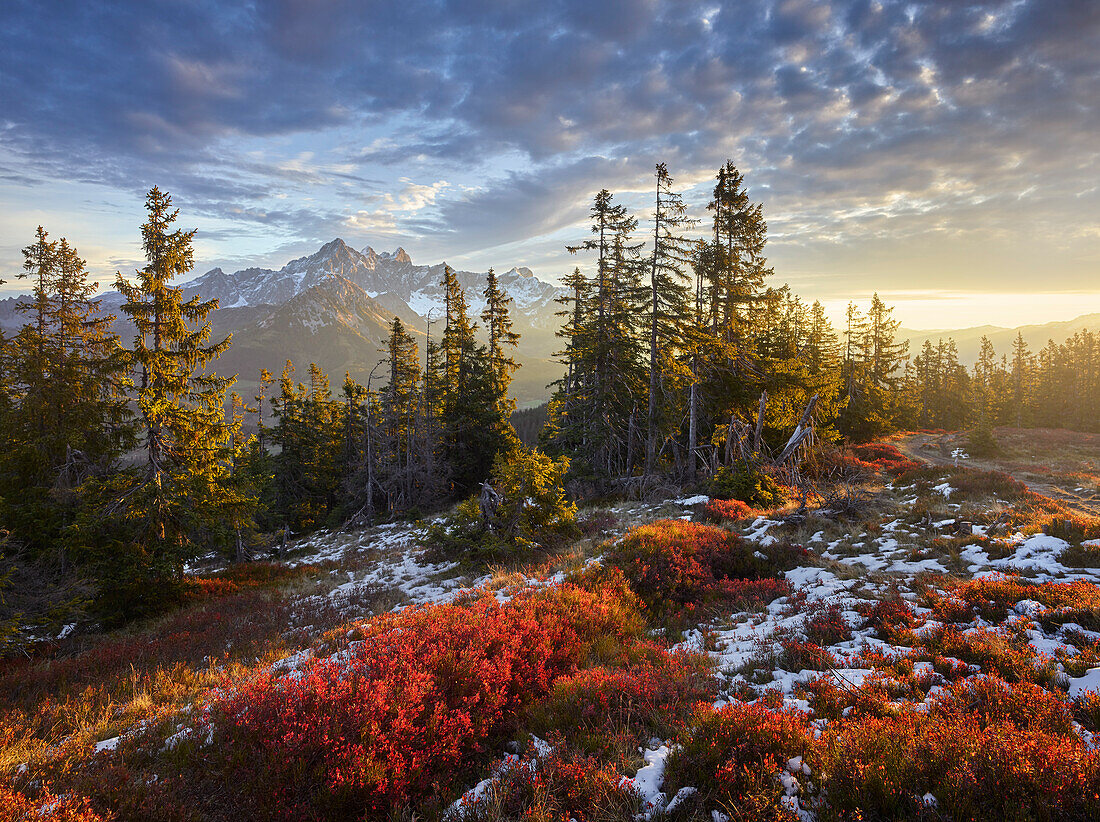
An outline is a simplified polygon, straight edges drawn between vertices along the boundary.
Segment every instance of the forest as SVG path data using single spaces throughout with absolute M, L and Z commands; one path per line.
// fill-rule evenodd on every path
M 40 229 L 22 254 L 31 297 L 17 306 L 27 320 L 18 334 L 0 341 L 0 514 L 7 596 L 6 634 L 82 602 L 108 626 L 157 612 L 179 600 L 188 563 L 214 552 L 238 561 L 318 528 L 433 512 L 499 484 L 509 469 L 558 474 L 571 499 L 684 487 L 718 477 L 756 488 L 760 454 L 778 455 L 813 400 L 803 456 L 818 444 L 866 442 L 905 429 L 967 429 L 974 454 L 995 452 L 995 425 L 1096 429 L 1100 396 L 1096 335 L 1087 330 L 1033 354 L 1022 337 L 999 357 L 986 338 L 971 369 L 959 362 L 952 339 L 911 352 L 895 338 L 899 323 L 876 293 L 865 310 L 849 303 L 843 328 L 834 329 L 819 301 L 809 305 L 784 286 L 771 285 L 763 204 L 750 201 L 742 173 L 729 161 L 718 170 L 706 214 L 690 215 L 664 163 L 656 166 L 652 219 L 644 226 L 605 189 L 594 195 L 590 234 L 567 248 L 586 262 L 563 278 L 559 356 L 562 372 L 547 408 L 518 414 L 509 393 L 520 336 L 511 330 L 510 298 L 489 269 L 483 294 L 486 309 L 475 318 L 449 266 L 445 271 L 443 332 L 422 351 L 397 317 L 366 386 L 346 377 L 336 390 L 316 365 L 260 374 L 258 394 L 245 398 L 232 391 L 234 377 L 217 374 L 217 359 L 233 341 L 212 339 L 208 318 L 217 301 L 183 300 L 175 281 L 192 271 L 194 230 L 179 229 L 169 194 L 151 189 L 141 233 L 146 262 L 133 279 L 117 275 L 130 340 L 111 331 L 77 249 Z

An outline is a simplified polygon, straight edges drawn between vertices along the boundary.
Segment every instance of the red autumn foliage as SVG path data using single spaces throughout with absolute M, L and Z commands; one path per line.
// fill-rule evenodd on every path
M 633 603 L 621 585 L 594 592 L 569 584 L 535 593 L 524 593 L 504 605 L 489 594 L 461 603 L 420 607 L 378 618 L 362 627 L 363 638 L 341 655 L 309 665 L 298 675 L 262 674 L 208 707 L 222 772 L 252 818 L 296 819 L 305 816 L 339 816 L 364 810 L 383 814 L 438 795 L 454 777 L 469 772 L 492 740 L 511 729 L 518 711 L 586 662 L 597 646 L 604 650 L 636 641 L 641 629 Z
M 764 547 L 748 543 L 739 535 L 718 527 L 679 520 L 662 520 L 635 528 L 626 534 L 610 553 L 610 561 L 620 568 L 650 615 L 659 619 L 674 619 L 692 615 L 703 616 L 716 605 L 751 607 L 791 593 L 788 582 L 775 578 L 780 571 L 794 566 L 805 553 L 801 548 L 779 543 Z
M 700 790 L 693 802 L 707 811 L 735 806 L 741 811 L 744 819 L 783 820 L 794 818 L 781 803 L 783 791 L 776 777 L 790 758 L 807 753 L 815 744 L 807 729 L 807 716 L 800 712 L 771 710 L 761 705 L 734 702 L 715 710 L 709 706 L 700 713 L 690 737 L 668 760 L 664 789 L 670 794 L 682 787 L 691 786 Z
M 867 620 L 867 625 L 875 630 L 878 637 L 892 644 L 910 645 L 913 641 L 912 631 L 923 622 L 902 599 L 895 597 L 875 602 L 872 606 L 859 608 Z
M 28 799 L 25 795 L 0 785 L 0 822 L 29 822 L 33 820 L 48 819 L 54 822 L 103 822 L 103 818 L 90 808 L 86 799 L 68 796 L 55 796 L 45 791 L 37 800 Z
M 734 522 L 758 516 L 759 512 L 752 508 L 746 503 L 740 500 L 732 499 L 728 500 L 712 499 L 703 507 L 703 518 L 707 521 L 717 523 L 729 521 Z
M 625 730 L 635 737 L 632 747 L 653 737 L 666 738 L 686 722 L 700 703 L 712 702 L 717 694 L 717 685 L 705 656 L 686 653 L 669 653 L 649 643 L 639 645 L 637 652 L 641 658 L 624 667 L 610 668 L 601 666 L 585 669 L 557 681 L 546 701 L 534 711 L 536 733 L 549 735 L 557 732 L 589 753 L 597 752 L 617 739 Z
M 955 622 L 968 622 L 976 615 L 992 621 L 1003 621 L 1017 603 L 1023 600 L 1035 600 L 1053 612 L 1042 617 L 1060 622 L 1071 621 L 1082 614 L 1100 610 L 1100 587 L 1086 580 L 1036 583 L 1011 575 L 995 575 L 975 579 L 960 581 L 950 587 L 948 596 L 942 596 L 933 590 L 925 593 L 939 620 Z
M 479 800 L 464 802 L 454 817 L 455 822 L 498 822 L 502 819 L 563 820 L 575 819 L 579 822 L 602 822 L 608 819 L 632 819 L 640 809 L 641 801 L 628 783 L 624 783 L 618 769 L 591 756 L 567 749 L 556 748 L 547 755 L 536 758 L 533 750 L 522 760 L 510 759 L 497 766 L 500 772 L 491 795 L 485 795 Z
M 202 577 L 188 577 L 185 581 L 184 595 L 187 600 L 199 601 L 233 595 L 252 588 L 272 587 L 281 583 L 315 571 L 313 566 L 300 566 L 291 568 L 284 564 L 271 562 L 249 562 L 234 564 L 212 576 Z
M 905 455 L 895 446 L 884 443 L 869 443 L 852 446 L 851 451 L 855 458 L 871 466 L 876 470 L 884 472 L 893 476 L 898 476 L 904 473 L 921 467 L 921 463 L 912 460 Z
M 809 641 L 821 646 L 828 646 L 851 639 L 853 632 L 844 617 L 843 612 L 839 605 L 834 603 L 822 606 L 811 612 L 804 624 L 804 630 Z
M 1100 809 L 1100 753 L 1088 750 L 1069 727 L 1065 702 L 1035 686 L 1011 685 L 990 678 L 956 684 L 945 699 L 934 702 L 928 713 L 907 709 L 888 716 L 860 715 L 830 723 L 819 745 L 819 764 L 829 807 L 842 818 L 918 818 L 923 810 L 920 797 L 927 791 L 937 799 L 937 811 L 946 818 L 981 820 L 1024 819 L 1092 819 Z

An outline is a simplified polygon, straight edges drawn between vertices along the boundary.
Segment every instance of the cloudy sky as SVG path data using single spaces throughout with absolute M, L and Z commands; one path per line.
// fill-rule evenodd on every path
M 878 289 L 910 327 L 941 328 L 1063 319 L 1100 309 L 1100 8 L 1095 0 L 768 2 L 581 0 L 576 2 L 293 0 L 4 0 L 0 5 L 0 275 L 5 295 L 38 223 L 75 244 L 99 277 L 137 265 L 144 193 L 155 183 L 173 194 L 184 225 L 197 227 L 196 267 L 278 266 L 338 235 L 357 247 L 406 248 L 417 262 L 448 261 L 469 269 L 526 265 L 550 280 L 574 265 L 563 245 L 584 235 L 587 206 L 597 188 L 607 187 L 645 219 L 654 163 L 666 161 L 687 201 L 703 216 L 713 173 L 729 157 L 745 173 L 752 199 L 764 202 L 776 279 L 834 308 Z

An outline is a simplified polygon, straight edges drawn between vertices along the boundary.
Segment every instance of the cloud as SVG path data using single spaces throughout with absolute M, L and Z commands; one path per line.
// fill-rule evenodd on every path
M 766 203 L 776 254 L 794 260 L 808 250 L 948 236 L 983 242 L 1039 242 L 1052 250 L 1068 242 L 1076 259 L 1094 255 L 1090 211 L 1072 198 L 1100 171 L 1095 136 L 1100 128 L 1100 6 L 1090 0 L 979 0 L 965 4 L 917 0 L 746 0 L 740 3 L 565 0 L 528 5 L 486 0 L 362 3 L 355 0 L 281 0 L 232 6 L 213 0 L 72 0 L 54 3 L 8 0 L 0 33 L 0 182 L 28 190 L 45 181 L 69 180 L 101 185 L 134 196 L 158 181 L 197 215 L 305 242 L 347 229 L 418 238 L 425 251 L 468 255 L 551 235 L 583 222 L 588 201 L 596 188 L 642 190 L 656 160 L 665 160 L 685 185 L 705 180 L 728 156 L 749 172 L 749 189 Z

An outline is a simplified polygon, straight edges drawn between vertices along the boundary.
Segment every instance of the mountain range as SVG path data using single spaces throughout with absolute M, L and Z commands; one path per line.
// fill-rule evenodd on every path
M 403 249 L 379 253 L 369 246 L 360 251 L 336 238 L 311 255 L 292 260 L 280 269 L 248 268 L 228 274 L 218 267 L 182 284 L 184 298 L 218 299 L 220 307 L 210 315 L 215 337 L 233 333 L 233 346 L 216 362 L 219 373 L 239 373 L 243 392 L 256 384 L 261 367 L 279 374 L 288 358 L 303 375 L 310 362 L 317 362 L 338 387 L 346 370 L 354 379 L 365 381 L 379 359 L 393 318 L 399 316 L 419 341 L 423 353 L 426 333 L 440 334 L 443 305 L 442 279 L 445 263 L 417 266 Z M 548 397 L 547 383 L 557 378 L 558 366 L 552 362 L 558 320 L 554 315 L 559 288 L 536 278 L 529 268 L 515 267 L 498 275 L 498 282 L 513 299 L 512 312 L 515 328 L 523 337 L 516 359 L 521 363 L 512 390 L 521 406 L 536 404 Z M 485 272 L 455 271 L 475 318 L 484 309 Z M 16 309 L 17 297 L 0 300 L 0 328 L 10 331 L 26 321 Z M 101 309 L 116 315 L 123 299 L 118 291 L 102 294 Z M 125 339 L 132 331 L 116 318 L 116 329 Z
M 441 283 L 445 262 L 417 266 L 401 247 L 391 252 L 377 252 L 369 246 L 360 251 L 335 238 L 311 255 L 292 260 L 278 270 L 251 267 L 228 274 L 218 267 L 182 285 L 184 297 L 218 298 L 220 307 L 210 316 L 216 338 L 233 333 L 233 345 L 217 362 L 218 372 L 240 375 L 239 391 L 246 393 L 256 384 L 262 367 L 278 374 L 290 359 L 303 377 L 311 361 L 319 364 L 337 388 L 346 372 L 363 383 L 379 361 L 394 316 L 400 317 L 416 338 L 423 353 L 426 334 L 439 335 L 443 304 Z M 552 358 L 561 343 L 557 338 L 560 287 L 538 279 L 528 268 L 514 267 L 497 276 L 501 285 L 513 299 L 512 315 L 522 339 L 515 356 L 521 365 L 512 388 L 521 408 L 537 404 L 549 396 L 548 384 L 559 377 L 561 368 Z M 899 338 L 909 340 L 911 354 L 918 353 L 925 340 L 955 339 L 961 362 L 969 364 L 976 359 L 981 336 L 989 336 L 998 354 L 1008 353 L 1015 335 L 1021 332 L 1034 352 L 1052 338 L 1059 343 L 1083 328 L 1100 329 L 1100 314 L 1089 314 L 1071 320 L 1010 328 L 988 325 L 960 329 L 928 330 L 899 329 Z M 484 272 L 456 271 L 475 318 L 483 310 Z M 25 323 L 25 317 L 15 310 L 19 297 L 0 300 L 0 328 L 9 332 Z M 119 291 L 102 294 L 102 309 L 117 316 L 123 300 Z M 123 320 L 116 320 L 116 330 L 126 339 L 132 332 Z
M 1011 356 L 1011 347 L 1018 334 L 1022 334 L 1033 354 L 1046 345 L 1049 340 L 1061 343 L 1083 329 L 1100 330 L 1100 314 L 1094 313 L 1079 316 L 1071 320 L 1010 327 L 987 325 L 958 329 L 936 330 L 916 330 L 901 328 L 898 333 L 899 337 L 909 340 L 909 351 L 912 356 L 918 354 L 925 341 L 931 341 L 934 345 L 940 340 L 952 339 L 956 342 L 960 362 L 970 365 L 976 361 L 982 336 L 988 336 L 999 358 L 1002 353 Z

